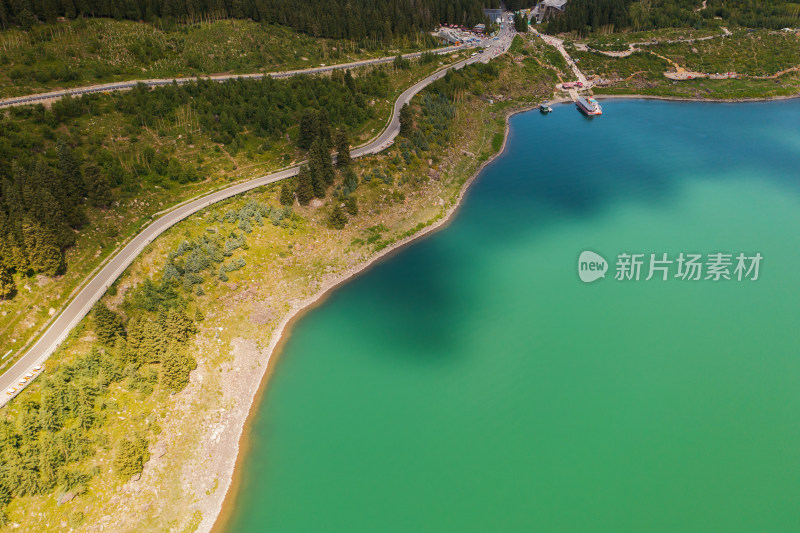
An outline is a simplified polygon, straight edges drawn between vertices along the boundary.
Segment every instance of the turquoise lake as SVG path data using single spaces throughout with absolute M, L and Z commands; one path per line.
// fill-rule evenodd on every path
M 604 116 L 586 120 L 572 106 L 558 105 L 548 117 L 535 112 L 513 116 L 506 151 L 480 174 L 449 227 L 407 247 L 332 293 L 325 303 L 300 319 L 280 356 L 252 423 L 247 456 L 241 464 L 241 482 L 228 532 L 783 532 L 800 531 L 800 101 L 724 104 L 604 100 Z M 617 254 L 631 254 L 728 253 L 762 254 L 758 281 L 692 281 L 660 278 L 636 281 L 614 280 Z M 588 284 L 578 278 L 578 255 L 592 249 L 610 262 L 607 278 Z

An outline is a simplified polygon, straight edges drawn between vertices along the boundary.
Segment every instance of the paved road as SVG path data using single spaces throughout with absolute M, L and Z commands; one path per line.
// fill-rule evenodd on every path
M 222 81 L 241 78 L 256 79 L 268 76 L 275 78 L 284 78 L 302 74 L 317 74 L 339 69 L 345 69 L 392 62 L 396 56 L 386 57 L 296 70 L 265 73 L 218 75 L 208 76 L 134 80 L 101 84 L 10 98 L 0 99 L 0 108 L 15 106 L 26 105 L 59 99 L 67 95 L 78 96 L 85 94 L 128 90 L 140 83 L 153 87 L 168 85 L 172 83 L 184 84 L 201 79 L 216 81 Z M 447 54 L 470 47 L 470 45 L 462 45 L 430 50 L 436 54 Z M 403 55 L 404 58 L 414 58 L 423 55 L 423 51 Z
M 22 389 L 17 383 L 35 366 L 43 364 L 68 334 L 86 315 L 105 292 L 151 241 L 172 226 L 190 215 L 215 203 L 246 191 L 294 176 L 298 173 L 299 165 L 258 178 L 237 184 L 186 203 L 163 215 L 145 228 L 116 254 L 105 265 L 80 291 L 43 334 L 16 363 L 0 376 L 0 408 L 13 397 L 5 392 L 11 387 Z M 397 99 L 394 105 L 391 118 L 385 130 L 374 140 L 352 151 L 352 156 L 357 157 L 380 152 L 388 147 L 399 133 L 399 112 L 402 106 L 407 103 L 426 86 L 445 75 L 449 69 L 457 69 L 478 61 L 487 62 L 500 51 L 505 52 L 510 44 L 509 30 L 504 27 L 501 31 L 502 39 L 487 42 L 485 50 L 457 63 L 447 66 L 417 83 L 403 92 Z

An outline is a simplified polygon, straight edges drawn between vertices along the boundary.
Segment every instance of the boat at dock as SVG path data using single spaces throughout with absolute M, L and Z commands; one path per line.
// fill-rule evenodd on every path
M 542 114 L 546 114 L 551 112 L 554 110 L 548 105 L 544 104 L 540 104 L 539 106 L 539 110 Z
M 602 109 L 598 102 L 593 98 L 588 98 L 580 97 L 576 102 L 576 107 L 583 113 L 588 116 L 595 116 L 602 115 Z

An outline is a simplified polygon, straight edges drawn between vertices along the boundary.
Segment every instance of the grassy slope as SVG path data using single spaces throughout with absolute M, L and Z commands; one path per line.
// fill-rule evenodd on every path
M 173 397 L 154 396 L 140 400 L 137 395 L 121 390 L 113 390 L 119 413 L 108 427 L 109 443 L 134 430 L 149 427 L 151 447 L 164 446 L 167 454 L 150 460 L 141 482 L 124 485 L 107 471 L 114 444 L 86 461 L 102 472 L 90 484 L 87 493 L 60 507 L 56 503 L 57 495 L 17 499 L 8 510 L 13 520 L 35 517 L 37 531 L 62 531 L 62 521 L 77 526 L 95 525 L 105 516 L 105 530 L 122 531 L 165 530 L 193 530 L 202 517 L 198 504 L 214 495 L 219 485 L 219 473 L 210 468 L 207 435 L 224 418 L 221 410 L 235 408 L 230 389 L 237 380 L 237 370 L 256 372 L 258 367 L 237 369 L 241 363 L 233 347 L 247 339 L 265 347 L 292 302 L 313 295 L 326 281 L 361 263 L 393 243 L 415 233 L 441 219 L 456 200 L 461 189 L 480 164 L 499 150 L 505 127 L 505 116 L 508 110 L 531 105 L 551 96 L 555 78 L 552 72 L 539 66 L 531 56 L 516 62 L 507 55 L 497 60 L 502 67 L 499 79 L 474 86 L 459 96 L 451 145 L 409 165 L 402 163 L 396 147 L 387 153 L 356 162 L 359 175 L 377 170 L 393 177 L 391 186 L 376 178 L 360 186 L 356 194 L 361 210 L 342 231 L 328 229 L 325 222 L 330 207 L 294 207 L 298 218 L 287 228 L 269 225 L 258 227 L 247 237 L 249 249 L 242 252 L 248 266 L 231 274 L 227 284 L 210 279 L 203 284 L 205 295 L 194 299 L 206 317 L 194 349 L 199 365 L 187 390 Z M 106 300 L 113 307 L 119 304 L 126 289 L 148 277 L 159 278 L 165 254 L 183 240 L 200 235 L 224 213 L 252 199 L 275 204 L 278 187 L 270 186 L 218 204 L 183 222 L 155 241 L 118 282 L 119 294 Z M 53 363 L 66 361 L 89 348 L 91 320 L 84 320 L 85 331 L 78 331 L 60 350 Z M 481 89 L 505 99 L 490 106 L 478 96 Z M 23 394 L 36 395 L 36 384 Z
M 222 73 L 251 73 L 304 68 L 387 55 L 398 50 L 379 48 L 369 50 L 361 49 L 352 42 L 313 38 L 284 27 L 261 24 L 250 21 L 228 20 L 163 29 L 151 24 L 105 19 L 83 19 L 34 28 L 30 33 L 14 29 L 0 32 L 0 98 L 64 88 L 123 80 Z M 407 41 L 397 43 L 403 52 L 415 48 L 415 44 Z
M 606 79 L 629 78 L 625 81 L 617 81 L 610 87 L 601 87 L 594 90 L 596 94 L 638 94 L 690 98 L 736 99 L 778 97 L 796 94 L 800 91 L 800 77 L 796 72 L 786 74 L 776 79 L 758 79 L 750 78 L 723 80 L 701 79 L 674 82 L 664 77 L 662 73 L 674 67 L 656 54 L 666 57 L 688 70 L 712 73 L 733 71 L 750 76 L 767 76 L 800 65 L 800 37 L 791 33 L 760 30 L 755 32 L 737 31 L 730 37 L 690 43 L 664 44 L 642 47 L 642 51 L 623 58 L 615 58 L 592 52 L 580 52 L 570 47 L 570 53 L 579 60 L 580 68 L 588 75 L 596 75 Z M 658 39 L 672 38 L 671 30 L 650 33 Z
M 195 134 L 188 143 L 185 130 L 169 124 L 160 133 L 152 131 L 134 141 L 125 133 L 125 126 L 114 113 L 79 118 L 77 128 L 83 138 L 100 134 L 105 138 L 104 146 L 123 157 L 134 157 L 149 145 L 180 160 L 183 164 L 196 166 L 205 178 L 202 182 L 183 185 L 168 183 L 169 189 L 153 184 L 143 184 L 144 189 L 133 198 L 126 199 L 117 207 L 105 211 L 89 209 L 90 223 L 77 236 L 76 245 L 67 250 L 67 273 L 57 278 L 25 278 L 17 276 L 18 293 L 11 301 L 0 301 L 0 351 L 4 354 L 12 348 L 15 352 L 0 363 L 0 374 L 9 367 L 22 352 L 21 347 L 36 335 L 50 317 L 50 309 L 56 311 L 67 302 L 71 293 L 89 273 L 115 250 L 117 245 L 136 233 L 154 214 L 187 199 L 235 181 L 260 176 L 293 163 L 304 155 L 291 144 L 281 140 L 265 149 L 255 140 L 245 144 L 236 155 L 229 154 L 222 145 L 211 142 L 206 136 Z M 412 69 L 391 72 L 391 86 L 397 88 L 390 98 L 375 100 L 376 118 L 368 122 L 354 135 L 353 144 L 360 144 L 380 132 L 388 119 L 395 97 L 407 86 L 439 67 L 439 62 L 419 66 L 415 61 Z M 34 135 L 43 125 L 29 119 L 22 124 Z M 443 56 L 440 61 L 447 62 L 457 60 L 455 56 Z

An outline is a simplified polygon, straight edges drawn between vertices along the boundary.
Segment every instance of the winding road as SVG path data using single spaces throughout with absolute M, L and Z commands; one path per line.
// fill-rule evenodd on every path
M 319 74 L 339 69 L 347 69 L 392 62 L 396 56 L 378 58 L 297 70 L 244 74 L 229 74 L 204 76 L 133 80 L 100 84 L 15 97 L 0 99 L 0 108 L 38 103 L 60 99 L 65 96 L 79 96 L 85 94 L 129 90 L 141 83 L 150 87 L 166 86 L 173 83 L 182 84 L 202 79 L 221 82 L 232 79 L 257 79 L 267 76 L 280 79 L 303 74 Z M 430 50 L 430 52 L 438 55 L 447 54 L 471 47 L 468 45 L 460 45 Z M 426 52 L 413 52 L 402 56 L 407 59 L 419 57 Z
M 88 313 L 109 287 L 126 269 L 150 242 L 172 226 L 191 215 L 215 203 L 258 187 L 270 184 L 297 175 L 300 164 L 271 174 L 233 185 L 182 204 L 156 219 L 116 253 L 82 288 L 39 338 L 18 361 L 0 376 L 0 408 L 9 401 L 37 376 L 20 385 L 20 381 L 36 366 L 44 363 L 71 331 Z M 480 61 L 487 62 L 490 58 L 507 51 L 514 32 L 504 24 L 500 31 L 500 38 L 496 41 L 488 40 L 483 51 L 451 65 L 446 66 L 418 82 L 401 93 L 394 104 L 391 118 L 387 126 L 377 138 L 353 150 L 352 157 L 360 157 L 381 152 L 389 146 L 398 134 L 400 125 L 399 116 L 400 109 L 418 93 L 432 82 L 446 75 L 448 70 L 461 68 L 466 65 Z M 17 389 L 13 395 L 5 394 L 10 387 Z M 323 67 L 330 70 L 335 67 Z

